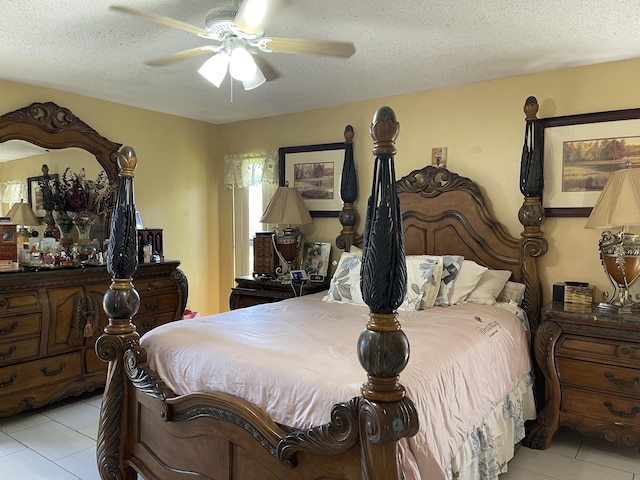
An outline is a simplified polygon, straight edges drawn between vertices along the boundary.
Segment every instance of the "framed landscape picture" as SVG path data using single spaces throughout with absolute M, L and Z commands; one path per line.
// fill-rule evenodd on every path
M 283 147 L 279 149 L 280 186 L 288 186 L 297 188 L 312 217 L 337 217 L 342 207 L 340 192 L 342 169 L 344 163 L 345 149 L 345 143 L 332 143 L 289 147 Z

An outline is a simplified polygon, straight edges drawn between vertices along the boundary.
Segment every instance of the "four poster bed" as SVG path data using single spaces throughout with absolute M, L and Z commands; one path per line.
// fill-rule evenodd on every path
M 137 471 L 146 479 L 392 479 L 496 478 L 513 454 L 513 446 L 524 434 L 524 421 L 535 416 L 531 380 L 530 334 L 539 321 L 540 289 L 535 259 L 547 250 L 540 232 L 539 202 L 526 201 L 519 214 L 526 228 L 520 239 L 510 237 L 488 211 L 478 185 L 448 170 L 429 166 L 396 180 L 394 166 L 395 142 L 399 127 L 392 110 L 385 106 L 377 111 L 371 126 L 376 162 L 363 237 L 353 227 L 352 194 L 340 219 L 344 228 L 336 243 L 345 249 L 328 293 L 306 296 L 161 326 L 139 339 L 131 322 L 139 301 L 130 280 L 135 269 L 133 178 L 136 156 L 127 146 L 117 155 L 121 177 L 117 206 L 112 223 L 108 267 L 114 280 L 103 301 L 110 321 L 96 347 L 99 357 L 110 363 L 101 411 L 98 439 L 98 468 L 103 479 L 135 479 Z M 442 301 L 443 278 L 452 272 L 450 257 L 473 261 L 476 280 L 466 297 L 481 289 L 486 272 L 506 272 L 509 282 L 525 287 L 521 311 L 512 299 L 510 309 L 493 301 L 423 308 L 427 289 L 435 301 Z M 428 264 L 430 268 L 423 285 L 416 286 L 414 274 Z M 352 163 L 345 161 L 344 185 L 355 182 Z M 448 300 L 452 302 L 460 285 L 451 284 Z M 468 264 L 457 263 L 459 282 Z

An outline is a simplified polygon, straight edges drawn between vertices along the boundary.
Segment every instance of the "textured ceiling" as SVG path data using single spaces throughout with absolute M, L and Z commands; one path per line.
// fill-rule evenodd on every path
M 640 57 L 640 0 L 532 0 L 387 1 L 375 0 L 291 0 L 267 29 L 266 36 L 353 41 L 357 53 L 348 59 L 272 53 L 264 54 L 281 77 L 254 90 L 245 92 L 237 81 L 232 90 L 228 75 L 219 90 L 200 77 L 197 70 L 207 57 L 197 57 L 166 67 L 148 67 L 144 62 L 211 42 L 198 36 L 109 10 L 109 5 L 116 3 L 203 27 L 205 14 L 215 3 L 211 0 L 0 0 L 0 78 L 65 91 L 213 123 L 225 123 L 301 111 L 560 68 Z

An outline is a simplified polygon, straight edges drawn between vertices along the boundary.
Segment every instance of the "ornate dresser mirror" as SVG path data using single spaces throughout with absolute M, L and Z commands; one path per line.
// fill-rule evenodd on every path
M 103 170 L 111 183 L 118 185 L 117 164 L 112 160 L 112 156 L 122 145 L 115 143 L 98 134 L 95 130 L 78 118 L 68 109 L 51 102 L 45 103 L 36 103 L 0 116 L 0 150 L 4 142 L 12 143 L 25 142 L 65 159 L 58 166 L 50 171 L 62 177 L 65 165 L 75 172 L 82 170 Z M 25 167 L 19 168 L 6 164 L 0 164 L 0 181 L 13 180 L 23 180 L 28 177 L 36 178 L 41 175 L 39 167 L 36 171 L 35 166 L 50 163 L 46 155 L 38 155 L 30 160 L 28 169 L 29 173 L 22 178 L 13 178 L 12 170 L 24 171 Z M 79 149 L 91 155 L 79 161 L 73 157 L 78 157 Z M 105 235 L 108 234 L 108 222 L 105 222 Z M 21 158 L 8 163 L 27 161 Z M 98 166 L 91 159 L 92 155 L 97 160 Z M 108 212 L 106 218 L 111 216 Z

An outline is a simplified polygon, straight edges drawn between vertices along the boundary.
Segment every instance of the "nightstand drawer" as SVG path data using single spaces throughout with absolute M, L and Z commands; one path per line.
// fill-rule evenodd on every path
M 589 412 L 590 416 L 598 417 L 617 424 L 640 426 L 640 397 L 636 398 L 628 398 L 605 394 L 599 395 L 595 395 L 591 392 L 564 387 L 562 397 L 561 410 L 584 416 L 584 412 Z
M 640 369 L 635 369 L 578 361 L 562 358 L 557 358 L 557 369 L 559 378 L 561 382 L 578 386 L 583 386 L 587 388 L 593 388 L 622 394 L 637 395 L 640 399 Z
M 632 343 L 596 338 L 571 335 L 563 335 L 558 342 L 556 351 L 556 355 L 561 356 L 566 356 L 574 358 L 581 358 L 589 360 L 601 359 L 605 361 L 614 362 L 618 360 L 634 363 L 640 367 L 640 345 Z

